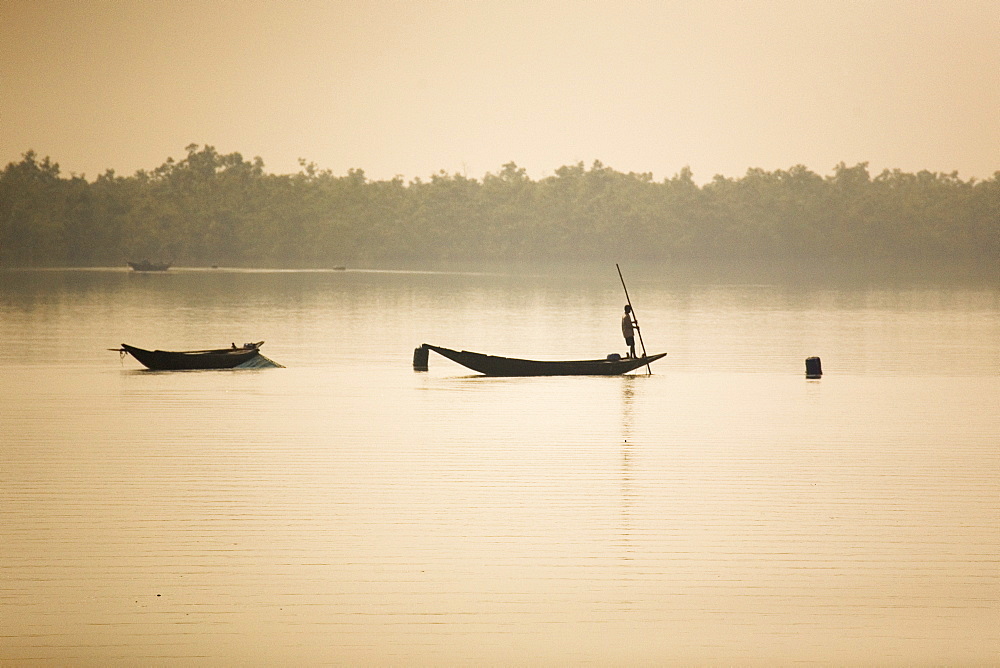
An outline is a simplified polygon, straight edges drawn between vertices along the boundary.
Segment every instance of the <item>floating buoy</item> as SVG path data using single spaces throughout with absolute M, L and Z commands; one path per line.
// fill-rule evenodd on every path
M 414 370 L 424 371 L 428 370 L 428 365 L 429 349 L 422 345 L 414 349 L 413 360 L 413 366 Z
M 821 361 L 819 357 L 810 357 L 805 360 L 806 370 L 806 377 L 812 379 L 820 378 L 822 375 Z

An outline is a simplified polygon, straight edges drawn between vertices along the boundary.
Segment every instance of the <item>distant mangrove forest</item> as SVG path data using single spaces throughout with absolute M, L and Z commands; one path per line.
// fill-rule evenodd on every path
M 959 267 L 993 268 L 1000 253 L 1000 171 L 987 180 L 962 180 L 954 173 L 884 171 L 872 177 L 866 164 L 838 165 L 826 177 L 801 166 L 775 171 L 749 169 L 741 179 L 719 176 L 699 186 L 688 168 L 660 182 L 643 173 L 621 173 L 598 162 L 558 167 L 551 176 L 533 180 L 513 162 L 479 179 L 441 172 L 424 179 L 371 180 L 358 168 L 339 176 L 301 160 L 298 174 L 268 174 L 260 157 L 247 161 L 238 153 L 220 154 L 211 146 L 190 145 L 183 159 L 123 177 L 110 170 L 94 179 L 60 173 L 59 165 L 30 151 L 0 172 L 0 267 L 113 266 L 144 258 L 188 266 L 323 268 L 341 265 L 372 268 L 531 265 L 629 261 L 754 265 L 813 262 L 856 267 L 903 264 L 947 271 Z

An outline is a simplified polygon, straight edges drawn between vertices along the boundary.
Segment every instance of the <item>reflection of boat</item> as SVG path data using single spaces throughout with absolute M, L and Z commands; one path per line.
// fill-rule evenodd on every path
M 264 341 L 246 344 L 240 348 L 235 347 L 221 349 L 174 352 L 157 350 L 149 351 L 122 343 L 120 349 L 114 349 L 131 355 L 149 369 L 160 370 L 221 369 L 232 368 L 248 362 L 259 356 L 259 349 Z
M 423 343 L 424 348 L 431 350 L 455 362 L 473 370 L 491 376 L 541 376 L 564 375 L 620 375 L 646 365 L 665 356 L 667 352 L 636 358 L 622 358 L 617 355 L 610 355 L 607 359 L 564 361 L 542 361 L 500 357 L 465 351 L 458 351 Z
M 128 262 L 128 264 L 133 270 L 142 272 L 157 271 L 165 271 L 169 269 L 171 265 L 170 263 L 156 263 L 145 260 L 138 262 Z

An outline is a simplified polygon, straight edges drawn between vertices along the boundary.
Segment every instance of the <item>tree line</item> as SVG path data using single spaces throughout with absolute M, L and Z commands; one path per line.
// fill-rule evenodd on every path
M 749 169 L 741 179 L 719 176 L 699 187 L 687 167 L 671 178 L 655 181 L 649 173 L 621 173 L 598 162 L 563 166 L 535 181 L 513 162 L 479 179 L 441 172 L 424 179 L 370 180 L 360 168 L 339 176 L 302 160 L 298 174 L 267 173 L 263 161 L 192 144 L 183 159 L 123 177 L 110 170 L 91 181 L 79 175 L 62 176 L 58 164 L 31 151 L 0 172 L 0 266 L 110 266 L 145 258 L 189 266 L 332 267 L 560 265 L 581 262 L 647 261 L 758 265 L 816 260 L 853 266 L 907 264 L 947 270 L 953 267 L 991 267 L 1000 255 L 1000 171 L 988 180 L 963 180 L 954 174 L 886 170 L 872 177 L 866 163 L 837 166 L 825 177 L 800 166 L 774 171 Z

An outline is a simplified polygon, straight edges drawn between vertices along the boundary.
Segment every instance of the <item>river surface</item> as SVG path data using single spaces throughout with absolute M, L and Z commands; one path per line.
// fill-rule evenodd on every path
M 388 666 L 997 665 L 1000 645 L 1000 293 L 995 286 L 815 286 L 687 281 L 643 269 L 626 278 L 648 352 L 669 352 L 647 376 L 486 379 L 432 353 L 426 373 L 412 370 L 413 349 L 422 342 L 501 355 L 553 359 L 593 358 L 624 351 L 619 322 L 624 299 L 615 267 L 583 276 L 467 274 L 359 271 L 257 271 L 176 269 L 148 276 L 117 270 L 0 271 L 0 665 L 357 665 Z M 197 349 L 263 340 L 263 353 L 286 368 L 153 373 L 107 349 L 126 343 L 148 348 Z M 807 380 L 803 360 L 820 356 L 825 376 Z

